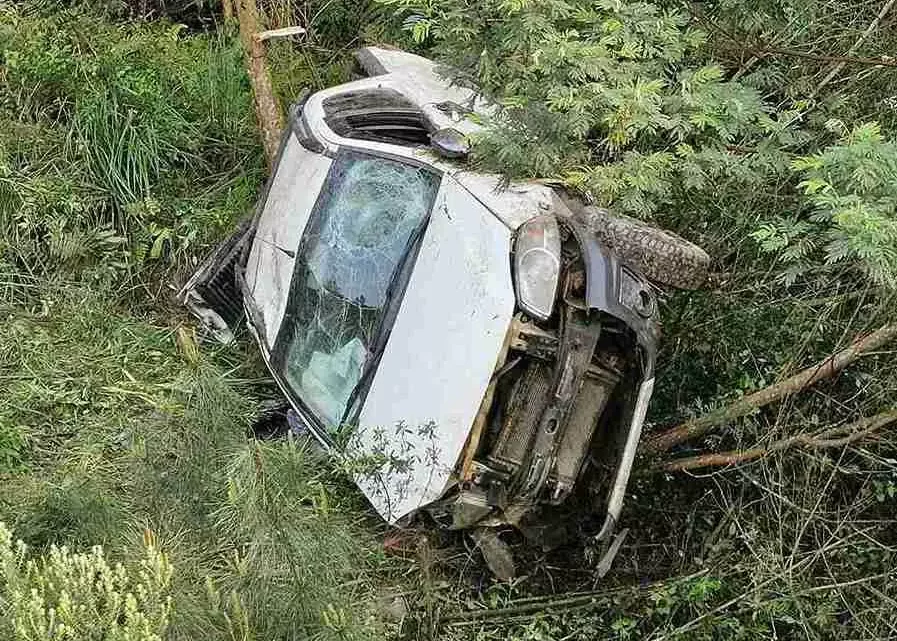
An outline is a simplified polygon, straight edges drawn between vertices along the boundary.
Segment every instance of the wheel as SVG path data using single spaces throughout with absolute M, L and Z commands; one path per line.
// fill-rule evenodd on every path
M 640 271 L 648 278 L 656 282 L 681 289 L 698 289 L 705 281 L 709 273 L 710 257 L 703 249 L 671 232 L 663 230 L 633 218 L 617 214 L 592 206 L 580 206 L 577 213 L 588 229 L 594 233 L 628 265 Z

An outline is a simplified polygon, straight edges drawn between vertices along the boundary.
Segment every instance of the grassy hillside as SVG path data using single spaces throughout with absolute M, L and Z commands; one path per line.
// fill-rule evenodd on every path
M 171 302 L 171 289 L 252 206 L 266 176 L 235 26 L 223 24 L 216 8 L 193 3 L 35 2 L 0 5 L 0 521 L 30 547 L 20 554 L 0 536 L 0 641 L 49 637 L 21 624 L 29 611 L 37 628 L 49 610 L 26 595 L 38 584 L 48 600 L 59 598 L 43 579 L 79 562 L 52 556 L 53 545 L 86 552 L 95 544 L 136 578 L 156 549 L 169 557 L 172 578 L 136 608 L 160 614 L 171 602 L 163 639 L 447 638 L 452 639 L 879 639 L 894 636 L 897 455 L 892 432 L 836 449 L 790 449 L 744 465 L 669 475 L 641 460 L 621 525 L 631 529 L 610 576 L 597 581 L 588 549 L 573 547 L 548 552 L 519 548 L 524 576 L 509 585 L 492 580 L 468 541 L 431 532 L 406 532 L 384 552 L 384 529 L 339 467 L 295 441 L 263 442 L 247 437 L 258 400 L 277 395 L 248 340 L 228 349 L 196 339 L 191 320 Z M 716 257 L 714 280 L 706 291 L 671 294 L 664 306 L 664 342 L 649 428 L 660 429 L 761 388 L 833 352 L 851 338 L 895 319 L 895 296 L 889 283 L 867 277 L 863 260 L 888 267 L 887 252 L 829 264 L 820 256 L 829 227 L 784 227 L 826 204 L 806 201 L 790 161 L 820 155 L 819 168 L 836 159 L 851 171 L 827 174 L 836 190 L 887 212 L 892 191 L 858 190 L 865 168 L 897 135 L 888 101 L 897 87 L 893 68 L 849 68 L 822 93 L 820 107 L 800 117 L 801 131 L 776 132 L 775 160 L 763 170 L 728 165 L 697 191 L 679 190 L 679 178 L 659 173 L 664 189 L 633 180 L 623 192 L 649 193 L 654 217 L 705 245 Z M 279 41 L 271 50 L 275 87 L 285 103 L 305 86 L 322 87 L 348 78 L 350 49 L 362 41 L 389 41 L 439 52 L 439 40 L 455 28 L 504 28 L 501 22 L 393 11 L 416 3 L 265 2 L 271 26 L 310 25 L 310 39 L 300 47 Z M 867 357 L 838 377 L 679 449 L 675 455 L 746 447 L 847 421 L 897 404 L 895 352 L 891 346 Z M 792 25 L 779 14 L 807 16 L 789 35 L 795 43 L 847 51 L 881 8 L 837 1 L 832 12 L 787 13 L 804 5 L 795 0 L 785 7 L 728 3 L 697 19 L 755 38 Z M 697 50 L 778 110 L 789 111 L 826 72 L 823 60 L 761 56 L 752 63 L 717 34 Z M 108 598 L 95 616 L 69 616 L 69 639 L 117 639 L 102 626 L 135 617 L 109 613 Z M 870 56 L 896 32 L 890 17 L 864 43 Z M 877 119 L 883 141 L 850 138 L 854 124 Z M 482 4 L 511 14 L 531 7 L 523 2 Z M 591 140 L 574 139 L 577 158 L 592 158 Z M 880 248 L 880 228 L 863 229 L 868 247 Z M 632 146 L 641 153 L 645 138 L 633 135 Z M 417 42 L 398 29 L 404 20 Z
M 376 575 L 385 563 L 355 496 L 328 464 L 296 443 L 262 443 L 248 438 L 248 424 L 260 395 L 272 393 L 251 346 L 223 350 L 206 343 L 198 350 L 188 320 L 170 301 L 170 289 L 235 221 L 250 212 L 264 175 L 241 50 L 230 28 L 198 34 L 165 20 L 143 22 L 102 15 L 95 7 L 37 4 L 0 8 L 0 50 L 3 56 L 0 127 L 0 413 L 0 519 L 38 555 L 54 544 L 81 550 L 100 544 L 113 561 L 137 563 L 148 531 L 173 564 L 172 613 L 166 639 L 380 638 L 381 626 L 372 619 Z M 13 609 L 0 595 L 0 638 L 23 638 L 24 631 L 12 629 Z M 67 638 L 107 638 L 84 628 Z

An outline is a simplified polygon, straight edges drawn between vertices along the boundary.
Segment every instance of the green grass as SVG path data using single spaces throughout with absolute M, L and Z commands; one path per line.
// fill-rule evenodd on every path
M 241 50 L 234 33 L 191 34 L 168 22 L 113 22 L 88 7 L 35 3 L 0 8 L 0 45 L 4 67 L 0 81 L 0 360 L 0 519 L 38 552 L 56 544 L 84 550 L 100 543 L 113 560 L 132 563 L 141 557 L 145 532 L 151 532 L 173 564 L 173 613 L 167 639 L 354 639 L 382 637 L 385 626 L 375 612 L 385 562 L 356 493 L 328 461 L 297 442 L 260 443 L 248 437 L 257 399 L 269 386 L 250 345 L 228 349 L 202 344 L 198 362 L 181 355 L 176 338 L 185 314 L 170 306 L 168 285 L 177 282 L 237 220 L 251 212 L 264 172 Z M 0 618 L 10 614 L 0 589 Z
M 370 529 L 359 522 L 360 511 L 342 479 L 325 460 L 297 442 L 261 443 L 246 436 L 253 409 L 252 369 L 239 363 L 243 353 L 206 351 L 197 365 L 180 358 L 173 331 L 116 309 L 88 290 L 66 287 L 51 307 L 31 312 L 8 302 L 1 312 L 16 319 L 2 328 L 0 375 L 8 386 L 0 410 L 0 426 L 14 426 L 29 436 L 17 463 L 1 470 L 0 518 L 28 543 L 40 549 L 55 543 L 82 549 L 100 543 L 117 559 L 137 558 L 143 531 L 152 531 L 174 565 L 172 639 L 231 638 L 235 625 L 245 626 L 246 638 L 370 638 L 380 633 L 373 611 L 379 568 L 384 564 Z
M 265 176 L 239 44 L 230 26 L 197 34 L 167 22 L 116 21 L 77 3 L 45 1 L 0 7 L 0 436 L 0 518 L 39 552 L 59 543 L 81 550 L 102 543 L 111 559 L 134 565 L 142 556 L 148 531 L 173 563 L 173 612 L 167 640 L 387 639 L 398 631 L 381 613 L 381 597 L 401 592 L 411 609 L 401 631 L 406 638 L 491 639 L 878 639 L 892 634 L 897 453 L 888 437 L 840 452 L 788 452 L 745 466 L 692 477 L 639 473 L 633 481 L 622 525 L 632 528 L 611 575 L 598 583 L 580 548 L 524 552 L 523 576 L 510 586 L 490 580 L 474 551 L 431 533 L 401 561 L 383 555 L 382 530 L 345 474 L 299 442 L 259 442 L 246 436 L 257 399 L 272 390 L 251 344 L 228 349 L 202 343 L 198 360 L 183 356 L 176 337 L 191 321 L 170 304 L 168 284 L 177 282 L 252 205 Z M 677 294 L 665 305 L 665 337 L 650 427 L 655 428 L 728 401 L 830 352 L 840 340 L 894 318 L 894 299 L 834 277 L 784 289 L 747 237 L 757 221 L 780 205 L 779 194 L 728 191 L 688 212 L 669 212 L 669 220 L 713 250 L 727 279 L 713 291 Z M 894 351 L 884 349 L 798 399 L 770 408 L 687 447 L 697 450 L 738 447 L 881 409 L 897 400 Z M 367 26 L 346 5 L 284 2 L 275 27 L 302 11 L 318 17 L 303 56 L 286 41 L 273 46 L 275 86 L 286 103 L 305 85 L 318 87 L 349 78 L 349 53 L 360 28 L 375 42 L 393 37 L 381 12 Z M 595 591 L 593 602 L 571 607 L 556 595 L 566 590 Z M 470 610 L 491 612 L 487 621 L 452 616 Z

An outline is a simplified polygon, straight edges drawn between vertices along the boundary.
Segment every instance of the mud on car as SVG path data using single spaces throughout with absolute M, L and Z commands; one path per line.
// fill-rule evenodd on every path
M 563 505 L 580 488 L 598 519 L 597 538 L 607 540 L 617 523 L 652 390 L 659 335 L 658 284 L 691 288 L 704 278 L 709 260 L 701 249 L 674 235 L 584 204 L 559 190 L 535 181 L 505 185 L 500 177 L 472 171 L 464 164 L 468 138 L 480 129 L 474 114 L 490 111 L 474 92 L 442 80 L 431 61 L 400 51 L 366 47 L 356 54 L 367 77 L 315 93 L 292 107 L 275 168 L 253 216 L 207 260 L 181 291 L 183 302 L 224 338 L 243 317 L 300 424 L 324 447 L 382 462 L 372 473 L 360 474 L 357 483 L 379 513 L 391 523 L 424 511 L 446 528 L 464 529 L 508 525 L 531 531 L 547 510 Z

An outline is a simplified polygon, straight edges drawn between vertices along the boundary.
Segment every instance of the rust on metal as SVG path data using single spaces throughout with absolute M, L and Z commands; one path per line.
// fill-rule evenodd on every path
M 477 413 L 466 443 L 462 452 L 462 460 L 459 477 L 462 482 L 472 480 L 474 459 L 493 400 L 498 377 L 493 375 Z M 522 325 L 516 317 L 512 321 L 501 348 L 494 371 L 497 374 L 505 364 L 510 347 L 516 338 Z

